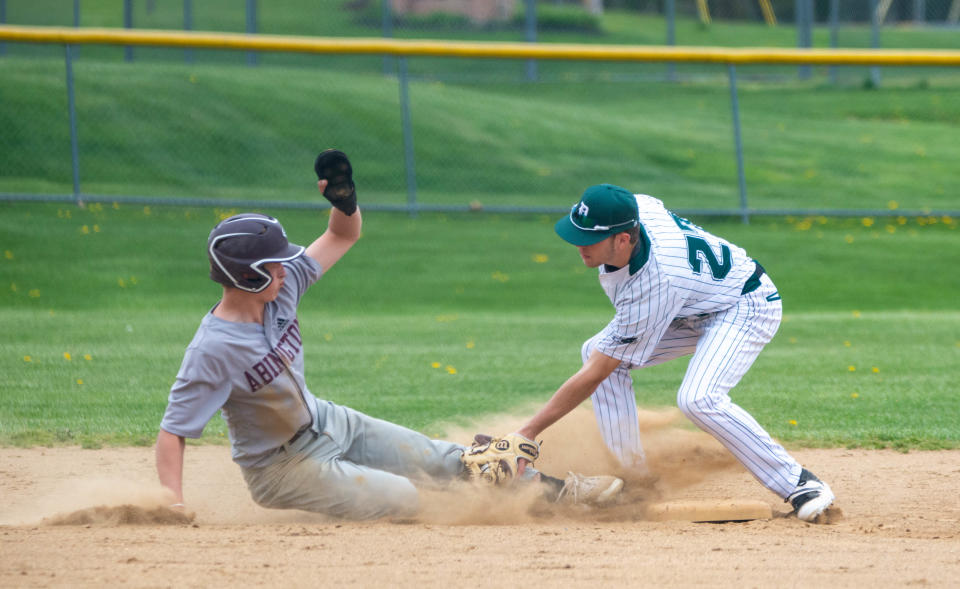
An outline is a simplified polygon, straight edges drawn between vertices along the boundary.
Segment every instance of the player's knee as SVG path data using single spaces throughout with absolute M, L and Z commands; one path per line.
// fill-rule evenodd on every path
M 287 509 L 291 507 L 285 500 L 285 495 L 265 486 L 254 487 L 249 485 L 248 489 L 253 500 L 258 506 L 269 509 Z
M 703 397 L 687 393 L 681 390 L 677 398 L 677 406 L 686 417 L 696 423 L 702 422 L 703 418 L 713 411 L 713 405 L 707 397 Z

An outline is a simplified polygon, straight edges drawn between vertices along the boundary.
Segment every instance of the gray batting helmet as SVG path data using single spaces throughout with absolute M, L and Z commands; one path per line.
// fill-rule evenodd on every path
M 207 247 L 211 270 L 210 275 L 211 279 L 221 284 L 254 293 L 263 291 L 272 281 L 272 275 L 262 266 L 271 262 L 286 262 L 304 254 L 304 247 L 289 243 L 282 225 L 273 217 L 256 213 L 242 213 L 224 220 L 215 226 L 209 235 Z

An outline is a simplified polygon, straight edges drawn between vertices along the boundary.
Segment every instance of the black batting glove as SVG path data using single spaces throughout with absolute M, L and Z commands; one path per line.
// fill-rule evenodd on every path
M 319 154 L 316 159 L 314 168 L 319 180 L 327 180 L 328 184 L 323 192 L 324 197 L 335 207 L 348 216 L 352 215 L 357 209 L 357 200 L 355 186 L 352 177 L 352 167 L 346 155 L 341 151 L 333 149 L 327 149 Z

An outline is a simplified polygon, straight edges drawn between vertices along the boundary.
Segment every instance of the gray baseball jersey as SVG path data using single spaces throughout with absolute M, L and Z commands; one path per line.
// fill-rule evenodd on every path
M 229 322 L 207 314 L 187 349 L 160 427 L 180 437 L 199 437 L 207 423 L 219 409 L 229 428 L 233 459 L 240 465 L 253 499 L 266 508 L 311 510 L 343 518 L 363 519 L 412 514 L 418 508 L 419 495 L 411 479 L 451 479 L 461 472 L 462 445 L 428 438 L 423 434 L 314 397 L 305 384 L 303 341 L 296 313 L 298 303 L 308 287 L 320 278 L 322 269 L 312 257 L 302 256 L 284 264 L 287 274 L 277 298 L 265 306 L 263 324 Z M 313 433 L 294 436 L 307 426 Z
M 296 313 L 301 296 L 322 274 L 319 264 L 308 255 L 285 263 L 287 276 L 276 300 L 266 304 L 263 324 L 229 322 L 218 318 L 208 311 L 187 349 L 169 399 L 161 428 L 173 434 L 190 438 L 199 438 L 205 426 L 219 409 L 228 426 L 233 458 L 240 466 L 262 466 L 270 462 L 277 448 L 303 427 L 310 426 L 317 432 L 322 425 L 322 413 L 316 399 L 307 388 L 304 377 L 304 360 L 302 339 Z
M 625 464 L 643 468 L 645 460 L 639 434 L 637 409 L 630 370 L 657 364 L 686 355 L 693 355 L 677 397 L 680 409 L 696 424 L 719 440 L 766 486 L 784 498 L 795 489 L 801 467 L 749 414 L 731 402 L 727 392 L 739 382 L 764 346 L 776 333 L 782 314 L 781 300 L 774 284 L 744 250 L 669 212 L 657 198 L 636 194 L 642 237 L 627 267 L 616 269 L 599 268 L 601 285 L 615 307 L 615 318 L 599 333 L 585 343 L 581 352 L 585 362 L 594 349 L 623 362 L 597 389 L 592 397 L 595 415 L 607 445 Z

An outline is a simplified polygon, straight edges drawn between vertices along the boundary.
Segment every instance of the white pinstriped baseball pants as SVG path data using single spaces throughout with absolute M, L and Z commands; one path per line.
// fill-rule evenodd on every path
M 802 467 L 779 443 L 774 441 L 752 416 L 731 401 L 728 393 L 741 379 L 764 347 L 776 334 L 782 315 L 782 305 L 775 286 L 767 275 L 763 275 L 758 289 L 742 297 L 739 303 L 726 311 L 674 320 L 648 360 L 642 365 L 623 363 L 600 385 L 591 397 L 595 416 L 606 444 L 624 465 L 643 469 L 645 460 L 640 438 L 637 408 L 630 370 L 658 364 L 686 355 L 692 356 L 677 396 L 678 407 L 694 424 L 720 441 L 762 484 L 784 499 L 795 490 Z M 584 363 L 593 350 L 596 341 L 604 336 L 603 331 L 583 344 L 582 353 Z

